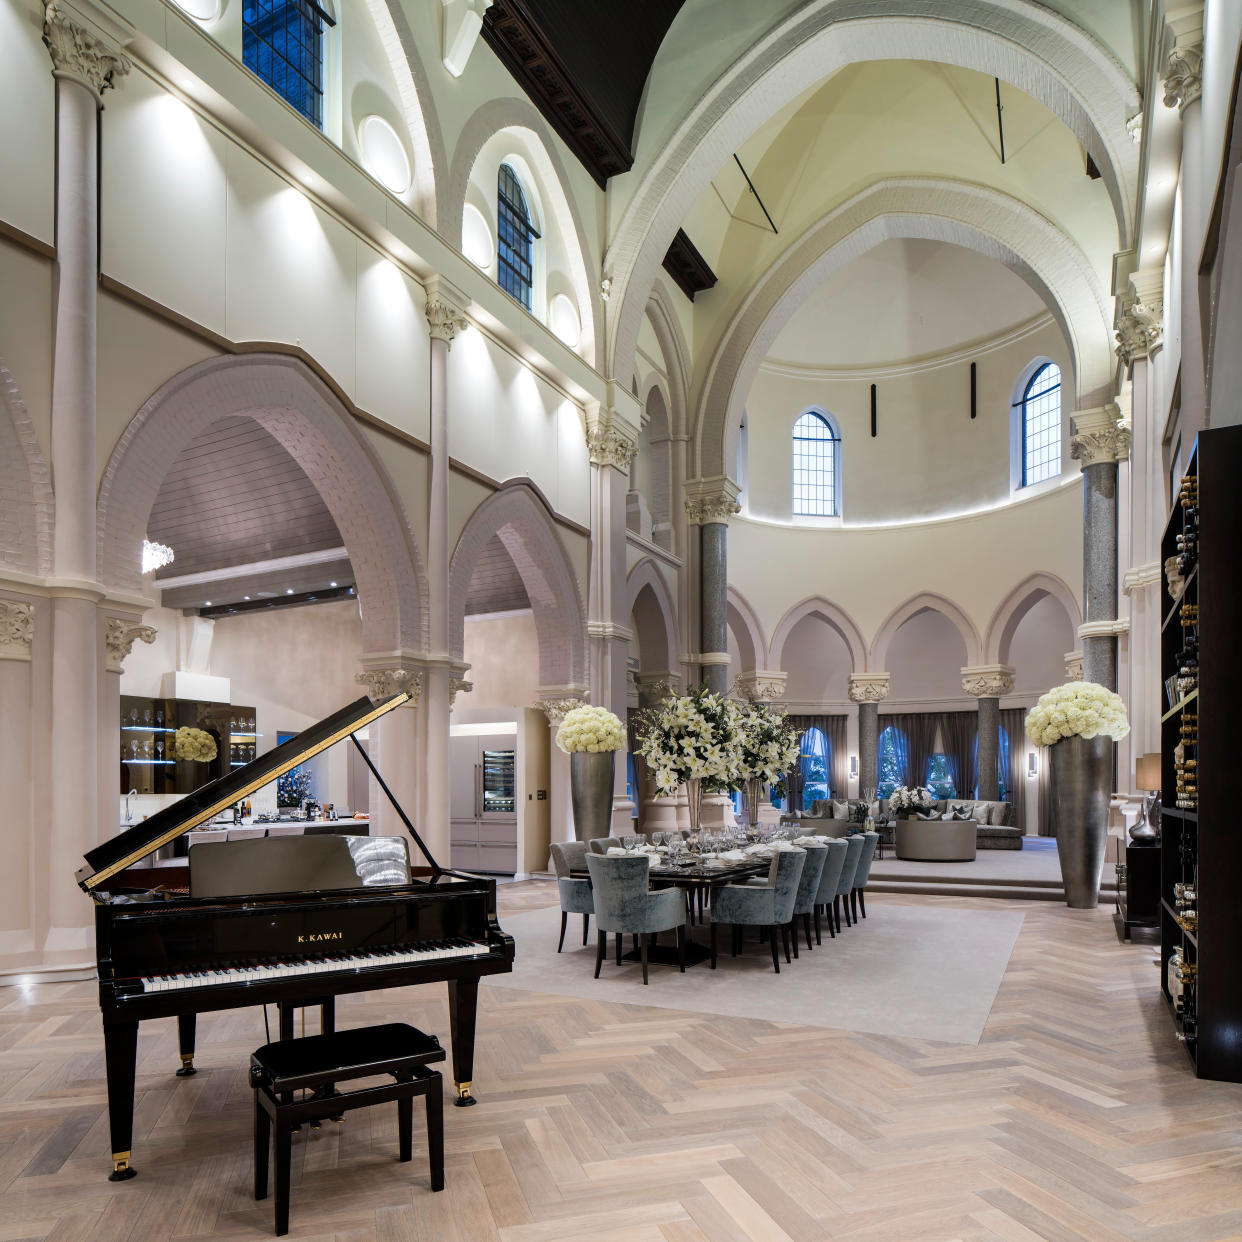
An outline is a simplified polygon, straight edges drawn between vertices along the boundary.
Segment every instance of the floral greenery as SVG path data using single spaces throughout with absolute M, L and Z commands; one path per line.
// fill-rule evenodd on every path
M 310 773 L 306 766 L 300 765 L 279 776 L 277 780 L 277 806 L 301 806 L 310 795 Z
M 928 787 L 916 787 L 912 788 L 902 785 L 895 787 L 889 799 L 889 809 L 895 814 L 930 810 L 935 804 L 934 794 Z
M 1025 720 L 1027 736 L 1035 744 L 1041 746 L 1052 745 L 1064 738 L 1079 736 L 1088 739 L 1104 734 L 1118 740 L 1126 736 L 1130 728 L 1124 703 L 1118 694 L 1096 683 L 1073 680 L 1042 695 Z
M 606 708 L 588 705 L 569 710 L 558 729 L 555 740 L 558 747 L 567 754 L 586 752 L 595 753 L 625 749 L 626 744 L 625 728 L 618 717 Z
M 764 703 L 749 701 L 740 707 L 741 754 L 739 777 L 741 781 L 757 779 L 769 784 L 777 783 L 797 762 L 800 755 L 800 735 L 795 727 L 786 723 L 785 716 Z
M 742 746 L 741 709 L 739 705 L 700 686 L 681 696 L 668 696 L 659 706 L 644 713 L 638 751 L 648 763 L 659 796 L 670 794 L 680 785 L 691 779 L 701 780 L 708 789 L 727 790 L 737 787 L 740 781 Z
M 206 763 L 215 759 L 218 752 L 216 740 L 210 733 L 200 729 L 184 726 L 177 729 L 174 740 L 174 756 L 178 760 Z

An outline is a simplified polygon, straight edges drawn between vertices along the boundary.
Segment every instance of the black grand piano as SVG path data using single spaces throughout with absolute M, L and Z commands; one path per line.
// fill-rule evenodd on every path
M 478 981 L 480 976 L 512 970 L 515 943 L 497 924 L 494 880 L 446 871 L 436 862 L 353 734 L 409 699 L 405 693 L 374 702 L 365 697 L 89 852 L 77 882 L 94 899 L 99 985 L 104 1034 L 114 1181 L 135 1176 L 131 1155 L 138 1022 L 149 1018 L 178 1017 L 182 1077 L 192 1073 L 197 1012 L 277 1004 L 281 1039 L 292 1036 L 295 1008 L 320 1005 L 324 1031 L 333 1029 L 335 995 L 447 980 L 453 1067 L 458 1105 L 474 1104 L 471 1088 Z M 411 867 L 405 837 L 287 836 L 193 845 L 184 865 L 142 866 L 149 855 L 333 744 L 351 738 L 427 861 Z

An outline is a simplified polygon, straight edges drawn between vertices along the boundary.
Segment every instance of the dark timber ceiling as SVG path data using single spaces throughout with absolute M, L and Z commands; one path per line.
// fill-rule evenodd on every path
M 482 35 L 511 74 L 602 187 L 610 176 L 627 171 L 632 166 L 634 129 L 645 84 L 658 48 L 685 0 L 496 0 L 485 14 Z

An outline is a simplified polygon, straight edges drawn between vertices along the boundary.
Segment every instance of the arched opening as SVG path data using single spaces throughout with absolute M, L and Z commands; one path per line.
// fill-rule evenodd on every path
M 627 528 L 662 547 L 673 551 L 674 540 L 671 505 L 670 447 L 671 443 L 667 402 L 658 384 L 652 384 L 646 398 L 643 421 L 635 457 L 631 467 L 629 489 L 627 495 Z

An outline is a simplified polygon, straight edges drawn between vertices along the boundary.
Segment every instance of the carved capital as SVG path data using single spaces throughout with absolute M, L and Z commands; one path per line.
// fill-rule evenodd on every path
M 29 602 L 0 599 L 0 659 L 29 661 L 31 657 L 31 647 L 33 639 L 35 605 Z
M 559 727 L 565 716 L 576 707 L 582 706 L 585 700 L 580 697 L 558 697 L 554 698 L 541 698 L 536 701 L 535 706 L 544 712 L 550 726 Z
M 1128 365 L 1138 358 L 1145 358 L 1162 343 L 1162 306 L 1158 303 L 1154 306 L 1147 305 L 1136 297 L 1126 297 L 1116 322 L 1115 335 L 1117 340 L 1116 353 L 1124 365 Z
M 772 701 L 784 696 L 787 684 L 788 674 L 782 670 L 753 669 L 742 672 L 736 680 L 735 687 L 739 695 L 753 701 Z
M 1141 109 L 1125 121 L 1125 129 L 1130 140 L 1136 147 L 1141 145 L 1142 135 L 1142 125 L 1143 115 Z
M 379 701 L 400 693 L 407 693 L 411 697 L 405 706 L 413 708 L 417 706 L 421 692 L 422 676 L 418 670 L 403 668 L 392 669 L 369 669 L 355 675 L 355 681 L 366 688 L 369 697 L 374 701 Z
M 473 683 L 462 676 L 451 676 L 449 684 L 449 702 L 450 708 L 454 705 L 456 697 L 460 693 L 470 693 L 473 689 Z
M 105 638 L 108 672 L 119 673 L 123 672 L 123 663 L 131 651 L 133 644 L 136 640 L 150 645 L 155 639 L 156 631 L 153 627 L 117 618 L 107 618 Z
M 443 341 L 450 346 L 456 334 L 467 327 L 467 322 L 460 309 L 452 304 L 437 297 L 429 296 L 425 306 L 425 312 L 429 328 L 430 339 Z
M 661 702 L 670 695 L 678 692 L 678 679 L 676 674 L 666 671 L 650 673 L 636 673 L 635 678 L 640 707 L 651 707 Z
M 601 408 L 588 411 L 586 417 L 586 442 L 592 464 L 628 471 L 637 451 L 637 430 L 624 421 L 613 409 Z
M 105 44 L 89 31 L 69 18 L 58 0 L 48 0 L 44 13 L 43 40 L 52 59 L 54 76 L 78 82 L 98 97 L 116 84 L 116 79 L 129 72 L 132 64 L 125 56 Z
M 1104 407 L 1076 412 L 1072 419 L 1071 458 L 1080 461 L 1084 468 L 1098 464 L 1122 461 L 1129 456 L 1131 437 L 1130 424 L 1119 417 L 1120 411 L 1114 402 Z
M 868 674 L 854 674 L 849 677 L 848 691 L 850 700 L 858 704 L 869 703 L 877 703 L 885 699 L 889 694 L 890 677 L 889 673 L 872 673 Z
M 1082 651 L 1073 651 L 1064 654 L 1066 677 L 1069 681 L 1080 681 L 1084 679 L 1084 671 L 1083 664 L 1084 656 Z
M 741 511 L 737 500 L 741 489 L 727 477 L 717 476 L 712 478 L 691 480 L 687 482 L 685 506 L 688 522 L 693 525 L 703 525 L 713 523 L 727 523 L 729 517 Z
M 961 669 L 963 691 L 968 695 L 979 698 L 988 697 L 998 698 L 1012 692 L 1014 683 L 1015 671 L 1012 667 L 1001 664 L 969 667 Z
M 1177 40 L 1170 49 L 1167 55 L 1163 72 L 1164 84 L 1163 102 L 1166 107 L 1177 107 L 1180 113 L 1202 96 L 1203 40 Z

